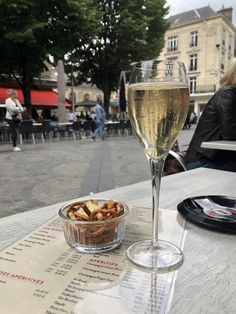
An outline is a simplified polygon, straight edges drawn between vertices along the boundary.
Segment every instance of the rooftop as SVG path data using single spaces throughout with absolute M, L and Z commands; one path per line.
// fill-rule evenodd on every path
M 200 21 L 205 19 L 211 17 L 222 15 L 223 14 L 219 12 L 215 12 L 210 6 L 206 6 L 201 8 L 195 9 L 172 16 L 168 18 L 168 23 L 169 21 L 171 25 L 170 28 L 172 28 L 177 27 L 181 25 L 191 23 L 196 21 Z

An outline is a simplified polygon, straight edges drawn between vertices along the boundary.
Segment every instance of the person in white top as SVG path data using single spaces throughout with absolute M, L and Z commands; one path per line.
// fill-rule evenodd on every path
M 66 121 L 69 122 L 73 122 L 77 121 L 77 117 L 75 113 L 74 113 L 72 109 L 69 110 L 71 111 L 67 112 L 66 117 Z
M 18 130 L 19 122 L 21 119 L 21 114 L 24 110 L 19 101 L 17 98 L 17 91 L 13 89 L 9 89 L 7 93 L 8 97 L 5 102 L 6 106 L 6 114 L 5 119 L 9 125 L 11 130 L 13 147 L 13 151 L 21 151 L 21 150 L 17 145 L 17 134 Z

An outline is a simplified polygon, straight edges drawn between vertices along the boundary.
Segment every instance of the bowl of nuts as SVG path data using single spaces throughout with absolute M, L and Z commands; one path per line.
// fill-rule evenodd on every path
M 80 252 L 87 253 L 96 253 L 109 251 L 120 245 L 124 237 L 125 222 L 125 218 L 129 211 L 127 205 L 116 200 L 94 199 L 82 200 L 64 205 L 59 211 L 59 215 L 62 221 L 63 228 L 66 241 L 71 247 Z

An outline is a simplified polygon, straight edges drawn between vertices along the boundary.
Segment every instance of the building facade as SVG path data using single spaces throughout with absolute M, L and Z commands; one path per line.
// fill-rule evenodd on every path
M 73 95 L 74 99 L 75 104 L 76 103 L 88 100 L 96 100 L 96 96 L 102 93 L 101 92 L 95 85 L 89 84 L 84 83 L 78 86 L 79 85 L 72 85 L 67 75 L 66 76 L 66 80 L 67 84 L 66 89 L 66 97 L 71 100 Z M 44 83 L 48 81 L 47 80 L 51 83 L 51 87 L 55 89 L 57 89 L 57 68 L 53 67 L 48 64 L 47 63 L 48 70 L 41 74 L 41 79 Z
M 83 83 L 79 85 L 73 85 L 66 74 L 66 83 L 67 81 L 65 93 L 66 98 L 71 100 L 74 105 L 75 109 L 78 111 L 88 110 L 89 108 L 90 107 L 84 108 L 83 106 L 79 107 L 78 104 L 82 102 L 87 102 L 91 101 L 94 102 L 96 101 L 98 96 L 102 95 L 102 91 L 96 87 L 97 86 L 91 84 Z M 57 91 L 57 68 L 53 67 L 48 64 L 47 63 L 48 70 L 41 74 L 40 77 L 38 86 L 40 82 L 42 86 L 49 86 L 56 91 Z
M 190 95 L 190 110 L 195 112 L 198 116 L 209 99 L 219 87 L 219 81 L 224 72 L 234 59 L 235 55 L 235 47 L 236 29 L 232 22 L 232 8 L 223 8 L 216 12 L 208 6 L 202 8 L 196 9 L 173 16 L 168 19 L 170 26 L 165 35 L 165 45 L 159 57 L 171 60 L 175 59 L 184 62 L 189 79 Z

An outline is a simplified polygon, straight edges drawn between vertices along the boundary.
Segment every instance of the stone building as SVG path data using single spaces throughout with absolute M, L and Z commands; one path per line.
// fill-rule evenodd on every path
M 96 101 L 97 97 L 97 96 L 102 94 L 102 91 L 98 89 L 95 85 L 84 83 L 80 85 L 73 85 L 67 75 L 66 76 L 66 80 L 67 84 L 66 89 L 66 98 L 67 98 L 74 101 L 75 105 L 76 105 L 81 102 L 88 101 Z M 56 92 L 57 90 L 57 68 L 53 67 L 48 64 L 47 63 L 48 69 L 48 70 L 41 74 L 40 78 L 44 85 L 48 81 L 52 89 L 53 88 Z
M 176 59 L 184 62 L 189 79 L 190 93 L 190 110 L 195 112 L 198 116 L 206 103 L 219 86 L 219 82 L 220 78 L 227 68 L 232 62 L 235 56 L 235 47 L 236 29 L 232 22 L 232 8 L 223 8 L 216 12 L 208 6 L 175 15 L 168 19 L 170 26 L 165 35 L 165 45 L 160 55 L 160 58 L 171 59 Z
M 103 95 L 103 93 L 97 86 L 93 84 L 83 83 L 79 85 L 73 85 L 66 74 L 66 83 L 67 81 L 65 93 L 66 98 L 71 100 L 74 105 L 75 111 L 91 111 L 94 107 L 98 96 Z M 50 86 L 53 90 L 57 91 L 57 69 L 47 64 L 48 70 L 41 74 L 40 79 L 41 85 L 45 86 L 46 85 Z M 118 92 L 115 91 L 111 93 L 109 113 L 112 114 L 117 114 L 119 110 L 118 101 Z M 83 103 L 88 103 L 84 106 Z

